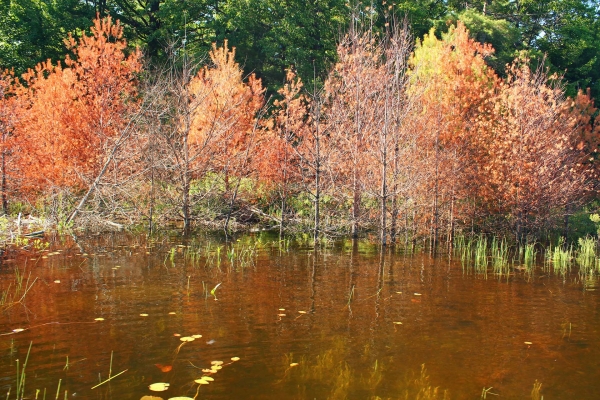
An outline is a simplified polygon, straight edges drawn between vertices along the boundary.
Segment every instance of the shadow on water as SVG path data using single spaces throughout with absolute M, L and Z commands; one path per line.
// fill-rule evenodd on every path
M 544 265 L 523 268 L 501 266 L 492 256 L 485 271 L 448 258 L 394 251 L 379 252 L 376 246 L 356 241 L 333 242 L 316 249 L 306 240 L 272 238 L 263 234 L 241 236 L 227 241 L 210 235 L 185 237 L 100 234 L 73 238 L 57 237 L 42 242 L 5 260 L 0 276 L 0 389 L 9 399 L 38 398 L 142 399 L 146 396 L 215 399 L 245 398 L 260 399 L 443 399 L 504 398 L 594 399 L 600 389 L 597 377 L 600 325 L 596 276 L 559 269 L 561 255 L 556 256 L 556 272 Z M 491 244 L 498 257 L 507 257 L 501 242 Z

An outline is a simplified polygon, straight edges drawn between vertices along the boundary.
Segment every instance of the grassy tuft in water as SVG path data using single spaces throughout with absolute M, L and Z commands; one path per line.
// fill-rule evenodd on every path
M 474 250 L 475 258 L 475 268 L 476 272 L 481 273 L 487 273 L 488 261 L 488 244 L 487 239 L 482 233 L 475 241 L 475 252 Z
M 545 265 L 549 270 L 551 266 L 553 271 L 553 272 L 564 277 L 571 271 L 572 262 L 573 258 L 573 250 L 572 246 L 566 247 L 564 238 L 561 238 L 557 244 L 554 248 L 550 247 L 546 253 Z
M 491 252 L 493 269 L 494 273 L 498 275 L 507 275 L 509 272 L 509 250 L 507 241 L 504 238 L 500 240 L 494 236 L 492 240 L 491 248 Z
M 584 238 L 579 238 L 578 243 L 578 248 L 576 252 L 577 256 L 576 257 L 577 262 L 580 268 L 580 275 L 593 275 L 597 271 L 598 263 L 598 258 L 596 254 L 596 240 L 590 237 L 586 237 Z
M 523 254 L 523 264 L 527 272 L 531 273 L 532 272 L 535 265 L 537 255 L 537 251 L 535 249 L 535 243 L 529 243 L 528 245 L 527 243 L 523 249 L 524 256 Z
M 541 395 L 541 391 L 542 383 L 541 383 L 536 380 L 533 386 L 533 388 L 531 394 L 531 399 L 534 400 L 543 400 L 543 395 Z

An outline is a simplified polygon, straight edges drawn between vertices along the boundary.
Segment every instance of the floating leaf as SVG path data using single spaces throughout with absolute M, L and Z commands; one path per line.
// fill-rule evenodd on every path
M 176 315 L 176 312 L 170 312 L 167 314 L 172 315 Z
M 95 317 L 95 321 L 104 321 L 104 318 L 100 317 L 96 318 Z
M 398 294 L 402 294 L 402 292 L 400 291 L 395 292 Z
M 211 361 L 211 365 L 220 366 L 218 365 L 223 365 L 223 361 Z
M 402 322 L 393 322 L 393 324 L 400 325 L 402 325 Z
M 294 367 L 299 365 L 299 363 L 293 362 L 295 363 L 291 363 L 290 366 L 290 367 Z
M 195 338 L 193 337 L 182 337 L 181 336 L 180 341 L 185 342 L 190 342 L 195 340 Z
M 298 311 L 299 314 L 305 314 L 308 312 L 304 311 Z
M 528 345 L 532 345 L 534 343 L 527 341 L 525 342 L 524 343 Z
M 214 378 L 213 378 L 209 376 L 203 376 L 199 379 L 202 379 L 210 382 L 214 381 Z
M 55 280 L 54 283 L 59 283 L 62 281 L 58 280 Z
M 279 317 L 284 317 L 287 315 L 285 314 L 278 314 Z
M 155 364 L 155 366 L 163 372 L 165 373 L 170 371 L 172 370 L 172 366 L 170 365 Z
M 160 397 L 152 396 L 145 395 L 147 396 L 143 396 L 140 400 L 164 400 Z
M 200 379 L 196 379 L 195 382 L 201 385 L 208 385 L 209 383 L 209 382 L 201 378 Z
M 220 365 L 213 365 L 211 368 L 212 370 L 217 371 L 222 369 L 222 366 Z
M 203 337 L 201 336 L 203 335 L 198 334 L 194 335 L 191 336 L 196 339 Z
M 241 359 L 238 357 L 232 357 L 231 360 L 235 362 L 235 361 L 239 361 Z
M 149 390 L 159 392 L 168 390 L 168 389 L 170 385 L 169 383 L 165 383 L 159 382 L 161 383 L 154 383 L 150 385 L 149 386 Z
M 211 369 L 202 369 L 202 372 L 207 373 L 213 373 L 216 372 Z
M 285 311 L 285 308 L 280 308 L 277 310 L 281 311 Z
M 421 296 L 421 294 L 420 293 L 416 293 L 415 291 L 414 295 L 417 296 Z
M 193 398 L 184 396 L 177 396 L 179 397 L 174 397 L 167 399 L 170 400 L 194 400 Z
M 140 316 L 145 317 L 149 316 L 148 315 L 147 313 L 141 313 Z
M 14 328 L 12 332 L 17 333 L 24 331 L 24 329 L 22 328 L 16 328 L 15 330 Z

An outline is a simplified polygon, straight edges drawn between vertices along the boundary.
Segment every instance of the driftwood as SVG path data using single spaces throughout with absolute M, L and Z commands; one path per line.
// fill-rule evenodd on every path
M 263 212 L 257 208 L 250 206 L 249 205 L 248 209 L 255 214 L 256 214 L 269 219 L 278 223 L 278 225 L 281 221 L 277 218 L 271 215 L 267 214 Z

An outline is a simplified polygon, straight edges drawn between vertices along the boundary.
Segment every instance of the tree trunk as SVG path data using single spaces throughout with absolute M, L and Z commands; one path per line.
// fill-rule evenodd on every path
M 2 210 L 4 215 L 8 215 L 8 204 L 7 193 L 6 160 L 6 150 L 3 150 L 2 153 Z

